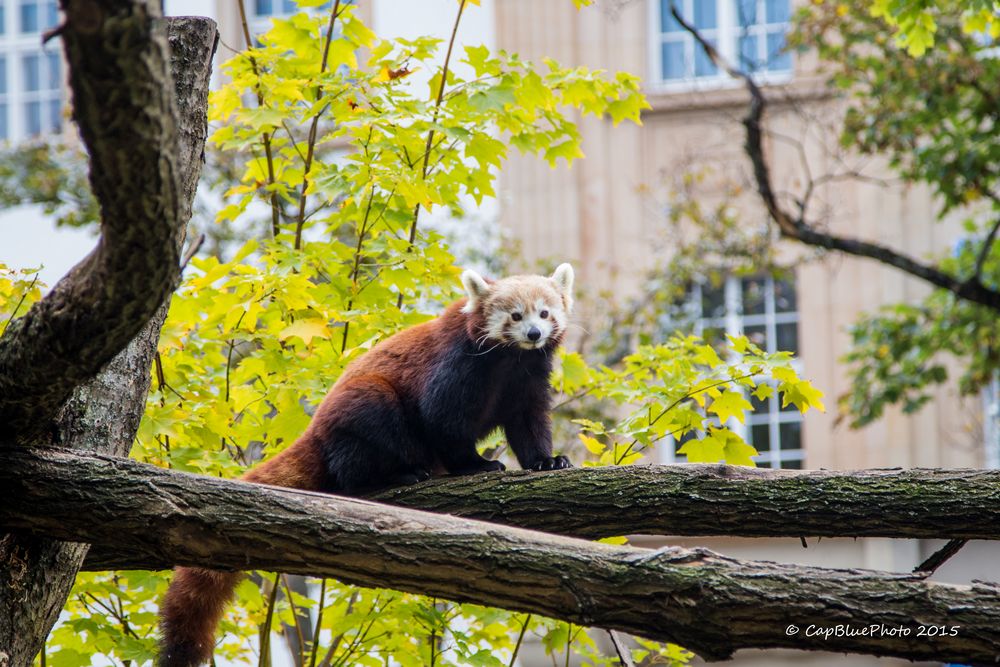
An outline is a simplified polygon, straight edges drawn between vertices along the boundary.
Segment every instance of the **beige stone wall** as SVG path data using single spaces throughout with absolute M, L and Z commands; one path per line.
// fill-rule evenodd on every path
M 743 134 L 739 123 L 747 99 L 738 86 L 672 94 L 646 84 L 653 109 L 644 115 L 642 127 L 589 118 L 581 121 L 586 160 L 553 170 L 537 158 L 513 155 L 501 177 L 501 224 L 520 245 L 526 266 L 545 260 L 573 261 L 579 266 L 578 283 L 588 297 L 605 288 L 626 296 L 635 292 L 644 274 L 670 252 L 670 239 L 665 236 L 664 209 L 671 180 L 694 168 L 710 169 L 703 189 L 707 202 L 714 197 L 712 181 L 743 184 L 747 192 L 736 203 L 745 219 L 759 223 L 765 214 L 754 194 L 748 163 L 742 152 Z M 891 409 L 885 418 L 860 431 L 836 424 L 836 397 L 849 389 L 845 368 L 838 360 L 849 348 L 847 328 L 862 314 L 885 304 L 917 299 L 928 292 L 925 284 L 874 262 L 839 255 L 803 264 L 796 273 L 800 314 L 800 347 L 803 372 L 826 394 L 827 414 L 808 413 L 803 424 L 807 467 L 841 469 L 895 466 L 980 466 L 979 400 L 959 400 L 954 382 L 940 390 L 932 403 L 912 417 Z M 498 46 L 533 60 L 548 55 L 563 63 L 634 72 L 648 81 L 650 53 L 647 32 L 650 16 L 647 0 L 632 0 L 615 17 L 594 8 L 577 12 L 571 2 L 504 0 L 497 5 Z M 814 210 L 818 219 L 833 232 L 882 242 L 918 258 L 947 249 L 957 236 L 958 224 L 937 223 L 932 199 L 926 188 L 844 181 L 817 188 Z M 684 539 L 670 543 L 700 544 L 734 556 L 833 566 L 870 567 L 904 572 L 922 560 L 936 545 L 915 541 L 871 540 L 811 540 L 807 551 L 795 540 Z M 825 147 L 837 141 L 830 128 L 841 104 L 822 84 L 814 56 L 798 57 L 794 82 L 769 90 L 773 100 L 787 98 L 795 104 L 775 104 L 769 116 L 772 131 L 799 141 L 814 177 L 844 170 Z M 980 543 L 964 552 L 939 575 L 949 581 L 1000 577 L 997 545 Z M 895 661 L 790 652 L 745 652 L 736 660 L 740 665 L 815 664 L 889 665 Z M 777 189 L 800 191 L 805 179 L 797 144 L 773 139 L 767 143 Z M 865 171 L 878 177 L 892 178 L 886 170 L 871 162 Z M 802 246 L 789 245 L 782 250 L 789 258 L 801 256 Z
M 533 60 L 548 55 L 565 64 L 581 64 L 608 70 L 627 70 L 643 76 L 653 109 L 645 114 L 641 128 L 627 122 L 615 127 L 607 120 L 581 119 L 586 160 L 553 169 L 537 158 L 514 154 L 501 177 L 501 223 L 518 244 L 528 269 L 541 261 L 572 260 L 579 266 L 579 285 L 592 296 L 601 287 L 622 295 L 634 293 L 644 274 L 671 252 L 664 222 L 670 182 L 685 171 L 706 170 L 705 198 L 711 201 L 713 180 L 742 185 L 747 193 L 736 202 L 746 220 L 759 224 L 765 214 L 754 194 L 749 165 L 742 151 L 745 95 L 737 86 L 669 94 L 648 83 L 650 53 L 647 29 L 651 16 L 647 2 L 634 0 L 613 15 L 597 7 L 577 12 L 572 3 L 505 0 L 497 4 L 497 45 Z M 800 313 L 800 343 L 804 372 L 826 393 L 828 413 L 806 415 L 805 434 L 808 467 L 847 468 L 886 466 L 958 466 L 979 464 L 978 437 L 979 401 L 958 401 L 953 384 L 939 391 L 937 400 L 913 417 L 894 410 L 876 424 L 857 432 L 834 424 L 836 397 L 849 389 L 844 366 L 837 361 L 848 349 L 847 327 L 862 314 L 885 304 L 916 299 L 928 291 L 923 283 L 872 261 L 835 256 L 803 265 L 797 272 Z M 817 189 L 811 210 L 831 231 L 884 243 L 919 258 L 948 247 L 957 236 L 957 225 L 936 222 L 934 202 L 925 188 L 838 180 Z M 814 57 L 805 55 L 797 59 L 794 82 L 768 91 L 775 103 L 769 115 L 770 130 L 800 143 L 813 177 L 845 171 L 863 161 L 838 162 L 827 146 L 836 145 L 835 123 L 840 102 L 822 84 Z M 779 137 L 768 142 L 777 190 L 801 192 L 806 179 L 798 146 Z M 865 173 L 890 180 L 890 172 L 867 160 Z M 789 244 L 784 250 L 789 258 L 802 254 L 803 247 Z

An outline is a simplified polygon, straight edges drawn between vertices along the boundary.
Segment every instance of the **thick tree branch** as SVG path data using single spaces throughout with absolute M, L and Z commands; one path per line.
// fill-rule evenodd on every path
M 0 579 L 6 584 L 0 587 L 0 664 L 29 665 L 59 614 L 88 548 L 86 544 L 63 542 L 42 536 L 6 534 L 0 529 Z M 144 408 L 149 384 L 149 371 L 168 303 L 165 299 L 141 331 L 90 380 L 76 387 L 46 430 L 65 447 L 110 453 L 121 456 L 127 454 Z M 177 126 L 178 182 L 180 215 L 183 222 L 188 221 L 201 167 L 207 127 L 206 106 L 216 34 L 215 23 L 209 19 L 185 18 L 167 20 L 173 83 L 180 113 Z M 128 152 L 134 147 L 124 143 L 118 150 Z M 179 236 L 167 244 L 177 248 Z M 166 267 L 170 252 L 160 259 Z
M 286 490 L 167 471 L 121 459 L 95 457 L 87 462 L 71 452 L 49 451 L 39 465 L 26 465 L 34 451 L 13 451 L 19 474 L 0 477 L 0 525 L 131 550 L 148 564 L 165 562 L 233 569 L 264 569 L 332 577 L 352 584 L 384 587 L 517 610 L 679 643 L 710 660 L 727 659 L 736 649 L 780 647 L 861 653 L 989 665 L 1000 652 L 1000 589 L 992 585 L 956 586 L 929 582 L 919 577 L 860 570 L 832 570 L 733 560 L 702 550 L 672 548 L 655 551 L 596 543 L 352 499 Z M 807 630 L 842 625 L 862 629 L 878 623 L 909 628 L 909 636 L 889 636 L 880 631 L 825 638 Z M 956 635 L 917 636 L 919 624 L 957 628 Z M 74 473 L 56 483 L 50 469 L 59 462 Z M 791 634 L 785 629 L 794 622 L 802 630 Z
M 627 466 L 571 469 L 554 476 L 518 471 L 487 475 L 439 478 L 420 484 L 382 492 L 371 499 L 402 506 L 581 538 L 598 538 L 626 534 L 769 537 L 880 537 L 938 539 L 1000 539 L 1000 470 L 926 470 L 808 471 L 755 469 L 736 466 L 683 464 L 667 466 Z M 23 451 L 3 451 L 4 466 L 0 470 L 0 526 L 4 515 L 2 507 L 13 492 L 13 482 L 28 473 L 44 477 L 55 495 L 80 472 L 110 479 L 122 466 L 144 475 L 148 468 L 132 461 L 109 467 L 107 459 L 87 453 L 34 448 Z M 108 569 L 128 567 L 128 550 L 94 546 L 89 567 Z
M 178 275 L 178 240 L 183 228 L 176 113 L 165 25 L 156 20 L 158 4 L 133 0 L 62 0 L 66 23 L 61 33 L 69 68 L 74 114 L 90 157 L 90 182 L 101 209 L 102 235 L 95 249 L 24 316 L 13 322 L 0 339 L 0 437 L 23 442 L 47 435 L 52 417 L 74 388 L 92 377 L 138 333 L 172 290 Z
M 726 60 L 672 4 L 671 13 L 678 22 L 698 43 L 713 62 L 731 77 L 743 81 L 750 96 L 750 108 L 743 122 L 746 132 L 745 152 L 751 161 L 758 192 L 771 218 L 777 225 L 781 236 L 809 245 L 869 258 L 901 270 L 940 288 L 948 290 L 960 298 L 1000 311 L 1000 291 L 985 286 L 980 280 L 978 273 L 965 280 L 882 245 L 820 231 L 805 219 L 804 210 L 798 216 L 784 209 L 777 199 L 763 145 L 763 119 L 767 104 L 766 97 L 751 75 Z

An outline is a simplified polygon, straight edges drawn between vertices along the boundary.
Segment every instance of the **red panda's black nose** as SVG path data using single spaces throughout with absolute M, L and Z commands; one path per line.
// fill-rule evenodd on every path
M 541 337 L 541 333 L 539 329 L 533 326 L 528 330 L 527 334 L 527 338 L 532 341 L 537 341 Z

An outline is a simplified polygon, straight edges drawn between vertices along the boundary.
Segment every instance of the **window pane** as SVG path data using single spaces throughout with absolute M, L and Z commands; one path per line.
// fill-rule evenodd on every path
M 292 14 L 297 12 L 298 8 L 295 0 L 282 0 L 282 12 L 286 14 Z
M 779 428 L 780 450 L 794 450 L 801 449 L 801 421 L 780 423 Z
M 715 286 L 711 283 L 704 283 L 701 288 L 701 293 L 702 317 L 708 319 L 724 318 L 726 314 L 724 284 Z
M 683 30 L 679 23 L 676 21 L 671 13 L 671 4 L 670 0 L 661 0 L 660 5 L 660 26 L 661 32 L 679 32 Z M 683 13 L 683 9 L 679 10 Z
M 695 75 L 699 77 L 704 76 L 710 76 L 718 74 L 718 69 L 708 56 L 700 45 L 695 45 Z M 706 40 L 714 46 L 717 46 L 716 40 Z
M 62 105 L 60 99 L 54 99 L 49 101 L 49 116 L 47 120 L 47 129 L 53 132 L 58 132 L 61 130 L 62 122 Z
M 704 327 L 702 334 L 702 338 L 706 344 L 708 344 L 718 349 L 724 346 L 728 342 L 725 336 L 725 330 L 720 327 Z
M 790 4 L 789 0 L 765 0 L 766 16 L 767 23 L 780 23 L 789 21 L 790 8 Z
M 49 90 L 61 90 L 61 59 L 58 52 L 51 52 L 46 54 L 47 62 L 47 81 Z
M 272 14 L 272 0 L 255 0 L 255 14 L 262 16 L 267 16 Z
M 798 354 L 798 346 L 797 323 L 776 324 L 776 351 L 786 351 Z
M 679 41 L 671 41 L 663 43 L 662 52 L 662 71 L 664 80 L 683 79 L 686 75 L 684 60 L 684 43 Z
M 792 282 L 775 279 L 774 284 L 775 313 L 794 312 L 797 310 L 797 304 L 794 283 Z
M 7 79 L 6 62 L 6 58 L 0 55 L 0 94 L 7 94 Z
M 5 8 L 3 4 L 0 4 L 0 35 L 6 31 L 5 14 Z
M 736 17 L 739 26 L 746 27 L 756 23 L 756 14 L 757 0 L 735 0 L 736 8 Z
M 753 343 L 762 349 L 768 352 L 766 330 L 765 325 L 755 325 L 753 326 L 748 326 L 744 328 L 744 335 Z
M 41 133 L 41 106 L 40 102 L 28 102 L 25 106 L 25 122 L 27 134 L 31 136 L 37 135 Z
M 25 91 L 31 92 L 39 90 L 41 78 L 40 73 L 40 59 L 38 55 L 33 54 L 24 56 L 22 61 L 23 67 L 23 86 Z
M 694 0 L 694 27 L 701 29 L 713 29 L 717 27 L 717 4 L 715 0 Z
M 765 313 L 765 300 L 766 280 L 762 278 L 752 278 L 742 280 L 743 315 L 759 315 Z
M 739 40 L 740 48 L 740 63 L 745 69 L 755 70 L 760 67 L 758 52 L 758 37 L 754 36 L 741 36 Z
M 9 137 L 8 128 L 8 124 L 7 103 L 0 103 L 0 139 L 6 139 Z
M 767 34 L 767 53 L 768 57 L 767 68 L 770 71 L 788 71 L 792 69 L 791 54 L 785 50 L 785 36 L 783 31 L 774 31 Z
M 756 448 L 758 452 L 763 452 L 770 451 L 769 424 L 756 424 L 751 427 L 751 444 Z
M 758 415 L 766 416 L 769 412 L 770 408 L 771 398 L 766 398 L 762 400 L 758 399 L 752 392 L 748 392 L 749 400 L 753 407 L 753 411 L 755 415 L 760 414 Z
M 48 29 L 57 25 L 58 21 L 58 14 L 56 0 L 49 0 L 45 6 L 45 16 L 44 29 Z
M 781 468 L 788 469 L 793 469 L 797 470 L 802 469 L 803 465 L 802 459 L 786 460 L 781 461 Z
M 21 32 L 38 32 L 38 8 L 33 0 L 23 1 L 20 6 L 20 28 Z

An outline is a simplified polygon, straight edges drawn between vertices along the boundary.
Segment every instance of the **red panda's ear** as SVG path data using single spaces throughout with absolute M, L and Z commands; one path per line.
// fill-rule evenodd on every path
M 466 270 L 461 276 L 461 280 L 467 294 L 468 300 L 462 312 L 471 312 L 475 310 L 478 304 L 490 292 L 490 286 L 479 274 L 471 270 Z
M 574 272 L 572 266 L 566 262 L 557 267 L 551 277 L 556 284 L 559 290 L 564 297 L 571 297 L 572 293 L 574 278 Z

